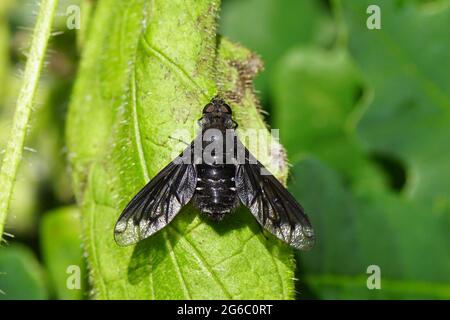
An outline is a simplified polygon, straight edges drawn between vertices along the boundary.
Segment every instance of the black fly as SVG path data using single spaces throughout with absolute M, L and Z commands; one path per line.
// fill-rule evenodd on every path
M 260 225 L 281 240 L 298 249 L 307 250 L 314 245 L 314 232 L 302 207 L 274 176 L 269 173 L 259 161 L 244 147 L 235 134 L 236 124 L 233 120 L 231 108 L 220 98 L 215 97 L 203 108 L 203 116 L 200 120 L 201 132 L 185 151 L 157 174 L 127 205 L 119 218 L 115 227 L 115 240 L 120 245 L 126 246 L 147 238 L 167 225 L 190 200 L 202 213 L 219 222 L 226 215 L 230 213 L 241 203 L 248 207 Z M 221 148 L 212 148 L 213 144 Z

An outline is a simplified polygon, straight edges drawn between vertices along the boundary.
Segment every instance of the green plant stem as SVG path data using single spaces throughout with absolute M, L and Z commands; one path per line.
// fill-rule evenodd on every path
M 26 133 L 32 108 L 32 104 L 38 83 L 46 51 L 48 40 L 51 34 L 51 28 L 58 1 L 56 0 L 42 0 L 33 35 L 31 46 L 26 65 L 23 82 L 17 101 L 13 124 L 2 165 L 0 172 L 0 237 L 2 236 L 12 194 L 14 183 L 22 155 Z
M 9 32 L 8 21 L 7 16 L 12 6 L 10 0 L 3 0 L 0 4 L 0 85 L 0 108 L 2 108 L 3 104 L 6 100 L 6 95 L 8 88 L 7 84 L 7 80 L 9 68 Z
M 92 16 L 93 12 L 95 9 L 95 4 L 93 0 L 83 0 L 80 5 L 81 9 L 81 25 L 79 30 L 77 30 L 76 39 L 78 51 L 81 52 L 84 45 L 85 44 L 88 33 L 90 23 L 90 19 Z
M 341 0 L 333 0 L 331 1 L 332 9 L 336 22 L 337 28 L 337 33 L 335 46 L 338 48 L 346 48 L 348 44 L 348 31 L 346 23 L 344 20 L 343 15 L 342 8 L 342 4 Z

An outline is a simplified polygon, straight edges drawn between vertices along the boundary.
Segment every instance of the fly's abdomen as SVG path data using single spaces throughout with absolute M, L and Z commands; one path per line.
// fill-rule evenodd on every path
M 193 200 L 198 209 L 215 220 L 221 220 L 225 214 L 230 213 L 238 204 L 235 185 L 235 165 L 231 164 L 218 164 L 214 165 L 200 164 L 197 167 L 197 185 Z

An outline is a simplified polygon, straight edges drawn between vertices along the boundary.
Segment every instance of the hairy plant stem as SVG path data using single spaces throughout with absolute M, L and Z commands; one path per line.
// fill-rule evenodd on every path
M 42 0 L 35 27 L 33 33 L 32 41 L 26 64 L 22 86 L 18 97 L 11 131 L 0 172 L 0 237 L 2 236 L 13 190 L 14 183 L 22 156 L 27 129 L 32 109 L 32 105 L 40 76 L 41 71 L 49 38 L 51 34 L 51 28 L 58 1 L 56 0 Z

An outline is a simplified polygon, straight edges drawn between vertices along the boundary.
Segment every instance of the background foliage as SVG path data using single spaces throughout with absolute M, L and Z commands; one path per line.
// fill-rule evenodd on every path
M 448 64 L 450 17 L 450 2 L 445 0 L 409 1 L 225 0 L 222 4 L 219 25 L 219 33 L 259 54 L 266 67 L 255 81 L 263 106 L 269 113 L 266 119 L 273 128 L 280 128 L 281 140 L 286 149 L 291 166 L 289 188 L 308 211 L 317 233 L 317 246 L 310 252 L 297 254 L 296 284 L 297 298 L 353 298 L 366 299 L 415 298 L 450 298 L 450 178 L 448 141 L 450 137 L 450 68 Z M 93 104 L 122 103 L 123 79 L 119 60 L 112 70 L 104 70 L 94 51 L 101 51 L 104 59 L 112 59 L 118 51 L 126 55 L 129 48 L 116 39 L 121 34 L 111 32 L 112 39 L 96 39 L 95 44 L 89 44 L 86 34 L 67 30 L 65 13 L 68 5 L 85 3 L 67 0 L 60 3 L 54 29 L 64 32 L 53 37 L 28 138 L 6 231 L 14 236 L 0 251 L 0 298 L 59 299 L 88 298 L 89 288 L 80 235 L 82 231 L 72 189 L 81 194 L 85 170 L 72 185 L 67 160 L 69 156 L 65 136 L 67 113 L 70 95 L 86 98 L 80 92 L 100 84 L 102 94 L 83 104 L 87 109 Z M 36 1 L 2 1 L 0 5 L 0 147 L 5 146 L 24 61 L 23 50 L 29 42 L 30 32 L 25 27 L 33 27 Z M 126 19 L 121 13 L 140 14 L 140 1 L 132 1 L 137 10 L 106 9 L 105 0 L 97 7 L 91 9 L 96 18 L 84 21 L 87 30 L 109 23 L 132 34 L 141 20 L 129 18 L 129 30 L 124 24 L 112 23 L 116 16 Z M 210 234 L 206 241 L 222 241 L 225 248 L 229 247 L 235 237 L 245 237 L 259 232 L 242 211 L 233 223 L 247 227 L 221 233 L 202 222 L 200 231 Z M 145 74 L 158 72 L 157 66 L 146 60 L 146 54 L 137 54 L 137 90 L 152 88 Z M 83 277 L 82 290 L 66 290 L 67 265 L 81 265 Z M 366 29 L 367 5 L 376 3 L 381 7 L 382 30 Z M 203 241 L 195 235 L 177 242 L 175 252 L 186 266 L 192 263 L 188 241 Z M 368 265 L 380 265 L 382 276 L 382 290 L 367 290 Z M 186 220 L 180 220 L 168 235 L 177 239 L 176 232 L 201 223 L 195 212 L 186 212 Z M 68 136 L 69 144 L 91 139 L 104 139 L 97 120 L 96 126 L 78 132 L 90 133 L 85 136 Z M 159 169 L 153 163 L 165 163 L 158 154 L 170 151 L 149 144 L 146 152 L 152 159 L 151 175 Z M 245 60 L 249 52 L 225 43 L 220 54 L 225 59 L 237 56 Z M 163 293 L 152 295 L 157 298 L 184 297 L 185 292 L 176 293 L 179 284 L 169 281 Z M 81 76 L 89 63 L 101 70 L 78 83 L 73 92 L 73 85 L 78 69 Z M 134 253 L 108 248 L 101 251 L 111 259 L 128 258 Z M 231 293 L 236 297 L 274 297 L 274 291 Z M 144 123 L 155 139 L 167 138 L 164 127 L 159 131 L 153 129 L 157 122 Z M 250 125 L 258 119 L 236 106 L 242 124 Z M 121 207 L 107 192 L 95 192 L 98 200 Z M 208 77 L 209 67 L 198 78 L 207 90 L 215 90 Z M 148 283 L 139 283 L 131 279 L 132 292 L 149 291 Z M 105 226 L 95 233 L 100 237 L 110 237 L 109 224 L 114 218 L 106 218 Z M 240 277 L 230 273 L 230 279 L 223 278 L 232 290 L 239 287 Z M 266 252 L 258 235 L 249 252 Z M 112 154 L 113 173 L 124 166 L 124 160 Z M 80 53 L 89 49 L 92 59 L 80 67 Z M 289 252 L 275 245 L 279 261 L 288 260 Z M 159 252 L 161 266 L 171 267 L 166 250 Z M 143 108 L 144 100 L 140 106 L 154 121 L 158 106 Z M 115 141 L 126 141 L 128 128 L 124 125 Z M 144 263 L 135 266 L 134 277 L 146 272 Z M 226 267 L 238 275 L 243 261 Z M 162 235 L 152 240 L 154 248 L 164 241 Z M 99 269 L 104 276 L 113 279 L 118 275 Z M 148 32 L 146 38 L 156 42 L 158 34 Z M 226 256 L 226 250 L 214 253 L 216 259 Z M 100 174 L 106 174 L 103 169 L 96 172 L 96 179 L 106 179 Z M 105 119 L 103 114 L 91 115 L 91 119 Z M 164 272 L 155 275 L 163 285 Z M 136 254 L 149 255 L 144 246 Z M 179 97 L 182 101 L 195 102 L 191 97 Z M 129 188 L 144 182 L 126 182 Z M 216 286 L 212 280 L 199 286 Z M 283 264 L 288 275 L 293 266 Z M 195 274 L 189 273 L 192 282 L 197 282 Z M 120 194 L 132 195 L 132 188 Z M 261 269 L 267 257 L 260 257 Z M 97 127 L 101 135 L 91 133 Z M 142 174 L 131 175 L 140 180 Z M 120 289 L 112 289 L 120 297 Z M 149 49 L 139 45 L 140 51 Z

